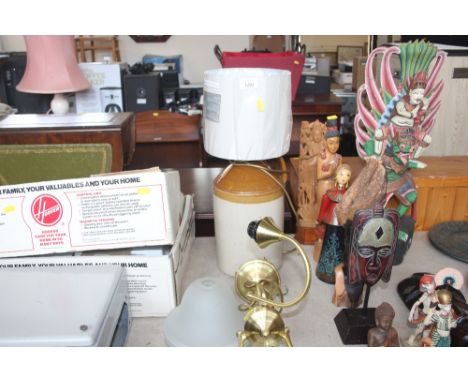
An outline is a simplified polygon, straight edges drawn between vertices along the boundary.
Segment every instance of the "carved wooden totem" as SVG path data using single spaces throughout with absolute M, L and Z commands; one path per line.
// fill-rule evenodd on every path
M 317 223 L 318 208 L 320 203 L 316 198 L 317 174 L 317 162 L 321 152 L 324 150 L 324 134 L 326 130 L 326 125 L 317 120 L 311 123 L 303 121 L 301 125 L 300 145 L 298 175 L 298 183 L 297 206 L 298 218 L 296 238 L 301 244 L 313 244 L 316 240 L 314 229 Z

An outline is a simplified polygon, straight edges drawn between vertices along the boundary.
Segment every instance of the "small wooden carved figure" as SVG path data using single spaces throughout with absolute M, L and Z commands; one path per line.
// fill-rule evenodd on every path
M 302 158 L 309 158 L 319 154 L 323 150 L 324 146 L 324 134 L 326 131 L 326 125 L 318 120 L 313 121 L 315 122 L 310 123 L 306 121 L 302 121 L 301 126 L 300 147 L 299 156 Z
M 395 314 L 393 307 L 389 303 L 384 302 L 376 308 L 375 317 L 376 327 L 369 330 L 367 338 L 369 347 L 400 347 L 398 333 L 392 325 Z
M 341 164 L 342 158 L 337 152 L 339 148 L 340 140 L 340 135 L 337 126 L 337 116 L 329 116 L 327 119 L 327 130 L 325 133 L 325 145 L 323 150 L 317 160 L 317 182 L 316 193 L 317 209 L 320 208 L 320 203 L 327 190 L 333 188 L 335 181 L 335 173 L 340 164 Z
M 362 302 L 362 298 L 360 296 L 352 301 L 349 297 L 348 292 L 346 288 L 346 279 L 344 267 L 344 263 L 339 263 L 335 268 L 335 283 L 334 292 L 332 298 L 332 303 L 338 307 L 355 308 L 359 306 Z
M 341 200 L 348 187 L 351 176 L 351 171 L 350 166 L 346 164 L 342 164 L 337 169 L 335 177 L 335 187 L 327 191 L 322 198 L 318 220 L 325 224 L 325 233 L 320 256 L 316 270 L 316 274 L 318 278 L 325 282 L 331 283 L 335 283 L 335 268 L 339 263 L 343 262 L 344 240 L 344 228 L 339 225 L 335 210 L 336 207 Z
M 409 314 L 408 321 L 412 324 L 417 326 L 413 334 L 409 337 L 408 342 L 411 345 L 419 343 L 425 327 L 424 321 L 426 317 L 437 305 L 438 300 L 437 297 L 435 280 L 433 275 L 426 274 L 421 277 L 419 284 L 419 289 L 422 293 L 421 297 L 413 304 Z
M 326 125 L 317 120 L 312 123 L 303 121 L 301 125 L 300 147 L 298 175 L 298 195 L 297 199 L 298 209 L 298 227 L 306 229 L 315 227 L 318 212 L 316 206 L 317 202 L 315 193 L 317 178 L 316 168 L 318 156 L 324 149 L 324 134 Z M 310 244 L 314 241 L 308 242 L 306 234 L 302 234 L 300 242 Z
M 432 327 L 428 336 L 424 336 L 421 342 L 423 346 L 442 347 L 449 347 L 451 342 L 450 333 L 451 329 L 457 326 L 457 322 L 452 305 L 452 296 L 451 292 L 445 289 L 437 290 L 438 305 L 438 309 L 434 308 L 431 311 L 426 317 L 423 324 L 427 326 L 432 324 Z

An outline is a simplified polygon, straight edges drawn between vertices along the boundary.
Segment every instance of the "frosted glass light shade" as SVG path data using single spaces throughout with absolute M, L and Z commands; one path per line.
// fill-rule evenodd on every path
M 76 58 L 74 36 L 35 36 L 25 36 L 27 52 L 27 63 L 24 75 L 21 81 L 17 86 L 17 90 L 22 92 L 31 93 L 49 94 L 75 92 L 87 89 L 91 86 L 82 73 L 78 65 Z
M 204 147 L 209 154 L 219 158 L 231 160 L 265 160 L 281 157 L 289 151 L 292 126 L 291 86 L 291 73 L 286 70 L 247 68 L 228 68 L 205 71 L 204 80 L 204 110 L 203 114 L 204 132 Z
M 185 293 L 179 306 L 172 310 L 164 323 L 164 332 L 166 344 L 170 346 L 237 346 L 236 332 L 243 328 L 243 313 L 238 309 L 239 301 L 235 297 L 233 290 L 222 279 L 209 277 L 196 280 L 190 284 Z

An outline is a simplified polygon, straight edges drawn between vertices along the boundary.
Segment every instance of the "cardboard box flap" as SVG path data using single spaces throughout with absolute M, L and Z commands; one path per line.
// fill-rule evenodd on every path
M 23 256 L 101 249 L 123 248 L 139 246 L 174 244 L 183 208 L 183 196 L 180 190 L 180 177 L 178 171 L 162 172 L 155 168 L 143 171 L 125 172 L 102 176 L 4 186 L 0 186 L 0 240 L 2 244 L 0 251 L 0 257 Z

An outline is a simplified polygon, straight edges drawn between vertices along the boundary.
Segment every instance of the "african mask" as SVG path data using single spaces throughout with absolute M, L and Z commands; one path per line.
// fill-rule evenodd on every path
M 372 286 L 382 278 L 387 283 L 390 278 L 396 244 L 398 237 L 398 230 L 399 216 L 397 211 L 392 209 L 383 209 L 378 207 L 373 209 L 363 209 L 359 210 L 355 213 L 351 230 L 351 239 L 348 258 L 349 272 L 349 281 L 351 284 L 363 282 L 370 286 Z

